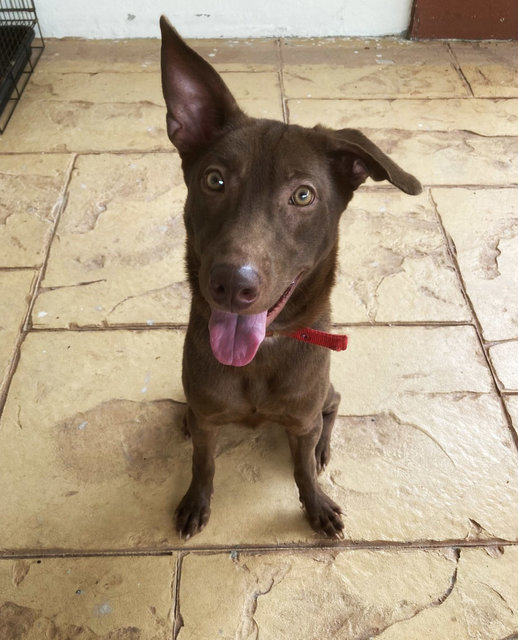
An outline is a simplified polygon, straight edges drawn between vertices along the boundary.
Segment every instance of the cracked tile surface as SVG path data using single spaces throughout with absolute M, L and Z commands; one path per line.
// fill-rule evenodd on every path
M 516 42 L 452 42 L 451 47 L 475 96 L 480 97 L 518 97 L 518 67 L 516 55 Z
M 143 150 L 147 151 L 170 150 L 170 144 L 166 134 L 159 73 L 138 72 L 68 73 L 46 71 L 44 67 L 37 70 L 26 90 L 27 97 L 18 105 L 17 116 L 0 139 L 0 153 L 47 151 L 51 152 Z M 222 74 L 248 114 L 257 117 L 281 118 L 282 112 L 277 73 L 272 72 L 249 74 L 243 72 L 227 73 Z M 34 123 L 30 128 L 25 127 L 26 122 Z
M 440 43 L 418 43 L 415 48 L 390 39 L 365 41 L 353 39 L 332 42 L 288 41 L 284 50 L 284 79 L 287 98 L 372 98 L 381 96 L 394 98 L 409 97 L 422 97 L 433 98 L 459 96 L 467 96 L 466 88 L 454 67 L 446 47 Z
M 21 361 L 11 387 L 1 421 L 2 463 L 0 484 L 7 498 L 3 505 L 2 544 L 19 548 L 118 548 L 161 545 L 173 539 L 171 509 L 188 477 L 190 450 L 180 429 L 182 410 L 177 404 L 183 397 L 179 376 L 180 372 L 182 335 L 177 332 L 148 331 L 143 333 L 117 332 L 32 334 L 25 340 Z
M 186 323 L 188 316 L 189 293 L 185 278 L 183 254 L 185 238 L 182 215 L 185 192 L 178 154 L 163 154 L 116 155 L 108 154 L 81 156 L 76 162 L 69 187 L 68 202 L 57 229 L 40 294 L 33 312 L 33 325 L 39 327 L 98 326 L 118 324 L 134 324 L 151 325 L 162 322 Z
M 516 296 L 518 285 L 518 272 L 516 268 L 516 257 L 518 253 L 518 212 L 516 206 L 518 189 L 502 188 L 497 190 L 489 189 L 471 189 L 459 188 L 454 190 L 433 189 L 432 193 L 439 214 L 452 241 L 466 289 L 482 326 L 483 335 L 486 340 L 508 340 L 518 338 L 518 308 Z
M 518 623 L 513 604 L 518 594 L 513 578 L 513 566 L 517 559 L 516 549 L 460 550 L 446 549 L 439 551 L 385 551 L 315 552 L 298 554 L 249 554 L 237 552 L 207 556 L 191 554 L 183 559 L 180 608 L 183 624 L 178 637 L 184 640 L 206 637 L 295 637 L 292 630 L 297 628 L 297 637 L 305 640 L 379 637 L 392 640 L 425 637 L 448 637 L 461 639 L 491 637 L 498 638 L 511 637 Z M 197 604 L 200 600 L 204 602 L 203 617 Z
M 67 155 L 37 156 L 20 154 L 18 155 L 0 155 L 0 245 L 2 249 L 0 255 L 0 268 L 28 267 L 41 266 L 46 256 L 46 249 L 55 220 L 63 203 L 64 190 L 73 158 Z
M 518 633 L 516 576 L 518 517 L 518 308 L 517 185 L 518 120 L 516 43 L 408 42 L 391 39 L 332 39 L 205 40 L 193 44 L 220 71 L 244 110 L 257 117 L 287 118 L 293 124 L 359 128 L 426 186 L 422 195 L 412 199 L 383 183 L 368 182 L 356 195 L 341 222 L 337 282 L 333 295 L 333 321 L 350 339 L 348 352 L 332 355 L 332 379 L 342 398 L 332 442 L 332 458 L 318 483 L 344 509 L 345 535 L 342 541 L 326 541 L 312 532 L 300 508 L 286 436 L 276 424 L 255 431 L 229 424 L 219 437 L 212 516 L 204 532 L 185 543 L 173 527 L 173 513 L 190 480 L 192 443 L 183 434 L 182 347 L 190 300 L 184 274 L 183 183 L 179 159 L 167 139 L 159 76 L 159 41 L 50 41 L 0 144 L 0 637 L 15 640 L 153 640 L 257 637 L 299 639 L 514 638 Z
M 342 323 L 357 322 L 408 322 L 457 320 L 470 320 L 471 315 L 465 302 L 453 263 L 447 252 L 433 206 L 427 194 L 411 199 L 394 191 L 378 192 L 359 192 L 346 211 L 340 224 L 340 259 L 337 272 L 337 284 L 333 292 L 332 304 L 334 321 Z
M 175 570 L 174 558 L 166 557 L 87 558 L 7 560 L 0 560 L 0 628 L 3 638 L 11 640 L 17 639 L 38 640 L 49 637 L 58 640 L 112 640 L 169 640 L 172 636 L 171 613 L 174 602 L 173 590 Z
M 505 397 L 506 405 L 511 417 L 512 422 L 514 426 L 515 430 L 518 430 L 518 395 L 510 395 Z
M 498 380 L 504 389 L 510 391 L 518 391 L 518 340 L 516 341 L 506 342 L 492 346 L 489 351 L 491 359 L 495 369 Z
M 288 100 L 288 107 L 291 123 L 307 126 L 312 126 L 318 122 L 337 129 L 350 127 L 353 122 L 355 128 L 383 129 L 388 128 L 418 131 L 443 131 L 454 132 L 460 130 L 465 130 L 481 136 L 496 136 L 517 135 L 518 103 L 513 99 L 473 99 L 468 101 L 456 98 L 449 98 L 440 100 L 418 99 L 398 99 L 340 100 L 320 99 Z

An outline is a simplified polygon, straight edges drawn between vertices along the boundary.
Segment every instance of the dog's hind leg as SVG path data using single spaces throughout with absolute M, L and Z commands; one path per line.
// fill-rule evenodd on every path
M 327 397 L 322 410 L 323 424 L 322 432 L 315 449 L 315 453 L 317 473 L 321 473 L 327 465 L 330 459 L 330 443 L 331 435 L 340 402 L 340 394 L 334 390 L 334 386 L 330 383 Z

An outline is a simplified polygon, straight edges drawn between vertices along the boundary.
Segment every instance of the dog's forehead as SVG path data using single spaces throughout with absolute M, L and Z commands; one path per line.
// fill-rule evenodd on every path
M 236 163 L 240 166 L 249 170 L 260 165 L 264 170 L 268 169 L 281 173 L 295 171 L 310 171 L 322 163 L 325 156 L 325 141 L 322 135 L 317 131 L 295 125 L 289 125 L 278 121 L 258 120 L 247 126 L 235 130 L 228 134 L 216 150 L 227 162 Z

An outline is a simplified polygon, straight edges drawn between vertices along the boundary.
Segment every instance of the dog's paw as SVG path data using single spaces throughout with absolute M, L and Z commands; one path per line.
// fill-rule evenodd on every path
M 193 494 L 189 490 L 180 503 L 175 513 L 176 523 L 176 527 L 180 537 L 187 541 L 194 535 L 198 533 L 204 528 L 208 521 L 210 516 L 210 500 L 198 494 Z
M 322 533 L 331 538 L 343 538 L 343 533 L 344 525 L 341 516 L 343 513 L 340 507 L 325 494 L 320 492 L 314 494 L 311 499 L 303 501 L 307 516 L 311 526 L 318 533 Z

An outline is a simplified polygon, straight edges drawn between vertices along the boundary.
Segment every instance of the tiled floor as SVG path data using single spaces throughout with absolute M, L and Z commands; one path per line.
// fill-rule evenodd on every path
M 181 436 L 182 394 L 179 365 L 189 300 L 183 272 L 182 183 L 178 158 L 167 140 L 159 78 L 157 41 L 107 42 L 51 41 L 0 144 L 0 637 L 4 640 L 152 640 L 272 639 L 499 640 L 518 637 L 518 261 L 518 44 L 334 40 L 198 42 L 198 47 L 218 69 L 249 113 L 298 123 L 361 128 L 426 185 L 422 197 L 410 198 L 385 185 L 370 183 L 357 194 L 341 225 L 341 258 L 334 298 L 334 320 L 350 334 L 350 350 L 333 356 L 333 379 L 342 396 L 332 461 L 320 482 L 346 511 L 344 541 L 325 541 L 311 531 L 298 505 L 287 443 L 280 429 L 246 431 L 230 426 L 220 442 L 212 517 L 203 533 L 184 544 L 173 530 L 171 515 L 189 480 L 191 444 Z

